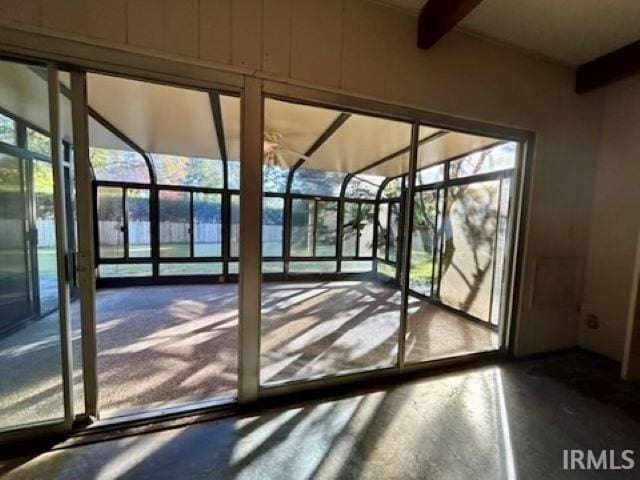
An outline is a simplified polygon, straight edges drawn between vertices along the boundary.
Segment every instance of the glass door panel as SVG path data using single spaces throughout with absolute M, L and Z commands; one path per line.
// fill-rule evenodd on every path
M 0 242 L 0 369 L 0 430 L 64 418 L 60 330 L 60 321 L 57 306 L 57 276 L 55 247 L 47 249 L 37 248 L 36 258 L 39 265 L 29 265 L 29 249 L 35 247 L 35 241 L 31 242 L 29 236 L 35 237 L 38 233 L 25 231 L 29 190 L 25 188 L 21 178 L 22 165 L 31 161 L 0 154 L 0 217 L 2 232 Z M 41 214 L 44 210 L 45 196 L 51 176 L 44 174 L 41 186 L 37 187 Z M 40 317 L 34 294 L 40 288 L 43 305 L 50 313 Z M 48 215 L 51 220 L 56 219 L 52 210 Z M 31 277 L 35 279 L 36 285 L 30 284 Z
M 462 311 L 485 322 L 489 321 L 492 283 L 492 269 L 498 219 L 498 200 L 500 180 L 481 182 L 459 187 L 450 187 L 447 199 L 447 214 L 448 222 L 445 230 L 442 272 L 440 287 L 440 298 L 443 303 Z
M 293 199 L 291 212 L 291 255 L 298 257 L 309 257 L 314 255 L 314 237 L 313 232 L 314 228 L 315 208 L 315 201 L 303 199 Z
M 393 263 L 396 263 L 399 243 L 400 221 L 400 202 L 390 202 L 389 205 L 390 210 L 388 230 L 388 260 Z
M 56 241 L 56 225 L 64 227 L 66 219 L 59 217 L 64 196 L 54 200 L 54 178 L 52 166 L 47 159 L 50 155 L 48 137 L 42 133 L 30 137 L 38 139 L 37 145 L 27 141 L 28 122 L 44 132 L 49 130 L 48 73 L 45 68 L 0 61 L 0 86 L 7 109 L 2 112 L 10 122 L 5 122 L 15 134 L 12 138 L 13 146 L 0 145 L 0 432 L 10 437 L 12 430 L 43 427 L 64 428 L 70 420 L 70 410 L 65 413 L 62 325 L 68 328 L 68 319 L 60 316 L 68 313 L 68 298 L 59 296 L 58 265 L 64 254 L 64 249 Z
M 343 229 L 343 238 L 342 255 L 345 257 L 355 257 L 357 252 L 358 234 L 358 222 L 357 218 L 358 214 L 358 204 L 355 202 L 345 202 L 344 206 Z
M 418 160 L 426 162 L 413 201 L 414 217 L 411 239 L 408 311 L 405 350 L 405 361 L 420 362 L 495 350 L 500 346 L 500 330 L 505 302 L 503 277 L 509 249 L 509 207 L 512 195 L 511 188 L 514 172 L 506 170 L 516 166 L 516 144 L 512 142 L 495 143 L 483 137 L 488 147 L 450 160 L 438 165 L 429 165 L 433 157 L 428 151 L 435 146 L 429 143 L 419 146 Z
M 375 209 L 373 204 L 367 203 L 362 203 L 360 208 L 359 229 L 359 240 L 358 257 L 369 257 L 373 256 L 374 223 L 374 217 Z
M 284 218 L 284 198 L 276 197 L 263 197 L 262 253 L 262 257 L 283 257 L 283 240 Z
M 337 202 L 331 201 L 317 201 L 317 216 L 315 229 L 316 235 L 315 255 L 319 257 L 333 257 L 336 255 L 337 215 Z
M 97 189 L 97 213 L 99 244 L 99 254 L 100 258 L 125 258 L 125 246 L 124 239 L 125 225 L 124 206 L 123 189 L 119 187 L 109 187 L 99 186 Z
M 432 295 L 432 287 L 437 240 L 436 233 L 436 226 L 438 214 L 437 209 L 437 195 L 435 190 L 417 192 L 414 196 L 414 215 L 412 236 L 410 272 L 410 289 L 420 294 L 430 296 Z
M 128 247 L 129 257 L 140 257 L 147 258 L 151 256 L 150 214 L 149 194 L 149 190 L 145 189 L 141 189 L 127 188 L 126 195 L 127 224 L 126 228 L 128 236 Z
M 511 181 L 508 177 L 501 180 L 500 194 L 499 199 L 499 213 L 497 233 L 496 238 L 493 280 L 493 290 L 491 299 L 490 320 L 492 325 L 498 326 L 501 317 L 502 309 L 503 287 L 504 277 L 505 261 L 507 256 L 508 240 L 507 234 L 511 191 Z
M 264 112 L 265 132 L 277 131 L 280 143 L 298 152 L 305 152 L 317 141 L 321 146 L 294 169 L 286 199 L 285 220 L 289 249 L 285 276 L 263 275 L 260 350 L 260 384 L 268 387 L 282 382 L 301 381 L 394 366 L 397 360 L 398 335 L 401 318 L 401 292 L 398 283 L 381 282 L 373 275 L 365 275 L 373 270 L 375 226 L 376 206 L 375 199 L 384 179 L 379 174 L 382 169 L 353 176 L 357 161 L 364 167 L 410 145 L 412 125 L 384 118 L 337 111 L 332 109 L 298 104 L 266 98 Z M 399 155 L 393 166 L 383 171 L 407 172 L 409 155 Z M 384 138 L 387 145 L 380 151 L 372 153 L 372 138 Z M 263 208 L 263 225 L 269 225 L 272 209 Z M 284 161 L 293 164 L 299 160 L 285 152 Z M 274 164 L 272 155 L 265 155 L 265 165 Z M 268 173 L 264 173 L 263 185 L 269 185 Z M 397 223 L 398 199 L 394 197 Z M 328 138 L 325 132 L 333 132 Z
M 159 210 L 160 254 L 161 257 L 177 257 L 182 258 L 191 256 L 191 200 L 189 192 L 166 190 L 159 191 Z
M 377 258 L 384 260 L 386 259 L 387 248 L 388 222 L 388 203 L 380 203 L 378 209 L 378 233 Z
M 239 229 L 240 211 L 239 213 L 240 205 L 240 198 L 238 194 L 230 195 L 231 203 L 230 207 L 231 211 L 230 220 L 230 256 L 233 258 L 237 258 L 239 255 Z
M 222 253 L 222 211 L 221 194 L 213 194 L 209 193 L 195 192 L 193 196 L 194 249 L 194 256 L 199 257 L 220 257 Z
M 18 158 L 0 152 L 0 223 L 2 230 L 0 241 L 0 332 L 12 330 L 35 313 L 35 307 L 32 302 L 33 296 L 33 290 L 30 281 L 30 276 L 29 254 L 30 244 L 27 231 L 25 230 L 28 200 L 22 179 L 22 161 Z
M 53 194 L 53 174 L 51 162 L 33 160 L 33 181 L 34 199 L 37 240 L 37 260 L 40 312 L 44 314 L 58 307 L 58 289 L 56 255 L 56 239 Z

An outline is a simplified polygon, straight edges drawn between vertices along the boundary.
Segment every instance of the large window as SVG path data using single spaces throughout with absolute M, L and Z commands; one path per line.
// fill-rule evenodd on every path
M 447 197 L 446 228 L 444 233 L 443 262 L 443 270 L 440 285 L 440 297 L 443 303 L 464 311 L 484 321 L 489 321 L 492 281 L 492 269 L 498 221 L 499 181 L 495 180 L 450 188 Z
M 291 247 L 293 257 L 336 257 L 337 210 L 338 202 L 332 201 L 300 199 L 294 198 L 292 202 L 292 214 Z
M 465 134 L 449 133 L 439 137 L 437 150 L 453 153 L 453 159 L 432 165 L 420 165 L 416 177 L 416 191 L 413 205 L 414 213 L 411 246 L 409 285 L 413 306 L 408 317 L 406 358 L 409 363 L 494 349 L 499 345 L 497 329 L 502 318 L 503 278 L 505 265 L 511 181 L 516 160 L 516 144 L 501 142 L 483 137 L 473 137 Z M 428 146 L 420 146 L 418 158 L 423 162 L 437 162 L 437 156 L 424 151 Z M 441 341 L 425 343 L 420 339 L 433 332 L 443 332 Z M 455 155 L 460 146 L 481 145 L 468 155 Z
M 0 61 L 0 179 L 0 431 L 19 429 L 46 423 L 55 428 L 62 427 L 65 415 L 63 378 L 67 368 L 72 369 L 73 365 L 61 355 L 63 343 L 63 327 L 69 318 L 60 317 L 66 310 L 58 308 L 61 303 L 68 307 L 67 299 L 59 294 L 58 263 L 69 246 L 59 244 L 56 234 L 56 225 L 65 225 L 68 218 L 60 218 L 54 195 L 62 190 L 54 189 L 54 175 L 49 138 L 49 86 L 47 80 L 47 68 L 41 65 Z M 59 168 L 68 168 L 67 159 L 61 158 Z M 68 195 L 63 201 L 71 201 Z
M 240 102 L 238 97 L 97 74 L 87 74 L 90 158 L 95 183 L 95 212 L 98 235 L 97 330 L 107 334 L 99 336 L 97 362 L 100 399 L 103 417 L 235 395 L 236 389 L 237 340 L 237 288 L 235 284 L 238 267 Z M 149 285 L 144 294 L 122 288 L 105 303 L 101 286 Z M 28 137 L 33 149 L 40 148 L 45 143 L 35 132 Z M 282 212 L 279 220 L 275 214 L 269 220 L 282 226 Z M 216 283 L 226 283 L 223 294 Z M 281 180 L 274 175 L 275 189 Z
M 265 260 L 263 267 L 261 364 L 260 379 L 263 384 L 390 366 L 396 361 L 395 348 L 400 317 L 400 304 L 396 287 L 379 283 L 375 274 L 374 257 L 378 254 L 397 271 L 396 257 L 399 246 L 400 197 L 408 156 L 400 155 L 394 160 L 394 152 L 405 151 L 410 141 L 410 125 L 380 118 L 267 99 L 265 103 L 265 150 L 263 181 L 265 195 L 275 192 L 283 197 L 266 197 L 263 203 L 263 257 L 283 254 L 282 270 L 277 270 Z M 270 240 L 280 236 L 280 224 L 284 228 L 286 241 L 282 248 Z M 288 166 L 290 190 L 284 180 L 282 161 Z M 378 204 L 384 185 L 388 185 L 384 204 Z M 278 271 L 278 276 L 274 279 L 270 273 Z M 398 177 L 396 181 L 386 181 L 391 177 Z M 391 161 L 379 162 L 388 157 Z
M 97 270 L 96 317 L 97 372 L 102 417 L 233 397 L 237 392 L 238 286 L 261 289 L 259 350 L 246 356 L 261 389 L 379 369 L 397 370 L 401 365 L 494 350 L 502 346 L 512 284 L 514 220 L 517 216 L 518 144 L 511 141 L 397 121 L 378 115 L 264 98 L 264 116 L 263 151 L 262 182 L 255 182 L 256 204 L 240 204 L 240 98 L 212 91 L 195 90 L 89 73 L 87 79 L 89 141 Z M 29 94 L 20 96 L 20 112 L 10 111 L 12 83 L 0 88 L 0 225 L 4 234 L 0 242 L 0 429 L 33 421 L 61 419 L 63 402 L 59 307 L 64 298 L 57 273 L 74 264 L 75 240 L 73 212 L 59 224 L 52 166 L 45 70 L 0 62 L 0 80 L 15 77 Z M 240 222 L 243 212 L 260 222 L 261 250 L 252 252 L 263 270 L 262 282 L 254 282 L 253 261 L 240 277 Z M 74 142 L 64 136 L 62 182 L 72 193 Z M 46 385 L 46 394 L 33 397 L 34 385 Z M 61 117 L 70 117 L 69 98 L 61 107 Z M 61 231 L 69 234 L 69 245 L 58 246 Z M 74 211 L 71 197 L 63 199 L 69 213 Z

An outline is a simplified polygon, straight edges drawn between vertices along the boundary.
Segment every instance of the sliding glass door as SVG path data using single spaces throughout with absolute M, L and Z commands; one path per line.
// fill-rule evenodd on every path
M 67 215 L 73 214 L 64 210 L 70 199 L 65 196 L 63 154 L 53 155 L 48 131 L 60 125 L 50 125 L 51 113 L 58 113 L 58 98 L 49 98 L 49 78 L 57 78 L 57 71 L 51 68 L 0 61 L 0 386 L 0 432 L 7 437 L 17 430 L 70 428 L 72 419 L 70 357 L 69 286 L 65 277 L 68 246 L 66 236 Z

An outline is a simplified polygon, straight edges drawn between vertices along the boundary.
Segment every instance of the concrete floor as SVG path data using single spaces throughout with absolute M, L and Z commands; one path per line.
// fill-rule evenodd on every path
M 145 287 L 99 290 L 97 298 L 98 365 L 101 414 L 103 418 L 132 411 L 141 411 L 234 395 L 237 375 L 237 285 L 227 284 Z M 391 365 L 395 362 L 400 296 L 396 290 L 373 282 L 345 281 L 341 282 L 264 283 L 261 364 L 261 381 L 267 383 Z M 0 427 L 61 416 L 62 393 L 60 375 L 58 320 L 55 313 L 0 341 Z M 497 348 L 497 336 L 493 331 L 414 298 L 411 304 L 407 342 L 408 360 L 415 361 Z M 73 304 L 74 381 L 76 392 L 76 412 L 82 412 L 82 374 L 78 304 Z
M 358 281 L 332 281 L 328 282 L 293 282 L 266 284 L 262 305 L 261 357 L 261 383 L 268 383 L 302 379 L 323 375 L 376 368 L 395 364 L 397 353 L 397 338 L 400 319 L 400 291 L 378 283 Z M 407 334 L 407 360 L 413 363 L 474 352 L 492 350 L 498 348 L 498 335 L 493 330 L 417 298 L 410 298 Z
M 559 479 L 640 478 L 640 464 L 632 470 L 563 470 L 563 449 L 614 450 L 618 454 L 626 448 L 640 453 L 640 394 L 640 382 L 624 383 L 618 379 L 619 365 L 588 354 L 579 352 L 499 365 L 487 365 L 435 376 L 378 390 L 324 401 L 311 401 L 291 407 L 69 448 L 59 449 L 0 462 L 0 474 L 4 472 L 7 479 L 65 478 L 120 479 L 230 478 L 249 479 L 369 478 L 490 479 Z

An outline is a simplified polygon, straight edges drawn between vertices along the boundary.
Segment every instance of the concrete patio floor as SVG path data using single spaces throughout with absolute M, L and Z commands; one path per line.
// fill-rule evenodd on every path
M 237 284 L 219 284 L 123 288 L 99 290 L 97 297 L 97 327 L 100 412 L 103 418 L 134 411 L 143 411 L 222 397 L 232 399 L 236 392 L 237 366 Z M 264 283 L 263 288 L 263 314 L 261 344 L 261 382 L 266 383 L 300 379 L 392 365 L 395 361 L 400 302 L 399 291 L 377 283 L 360 281 L 296 282 Z M 53 314 L 0 340 L 0 427 L 61 416 L 62 399 L 57 314 Z M 408 361 L 424 360 L 497 348 L 497 333 L 427 302 L 411 299 L 407 336 Z M 74 302 L 72 311 L 76 413 L 83 411 L 80 332 L 78 305 Z
M 119 435 L 107 441 L 32 453 L 19 458 L 0 460 L 0 474 L 9 479 L 71 478 L 120 479 L 230 478 L 249 479 L 421 478 L 436 479 L 563 479 L 638 478 L 638 465 L 632 470 L 563 470 L 563 451 L 570 448 L 596 452 L 614 450 L 618 456 L 624 450 L 640 451 L 640 407 L 638 383 L 619 380 L 619 365 L 590 354 L 578 352 L 509 363 L 478 366 L 395 385 L 362 392 L 350 392 L 339 398 L 306 401 L 300 404 L 132 436 Z

